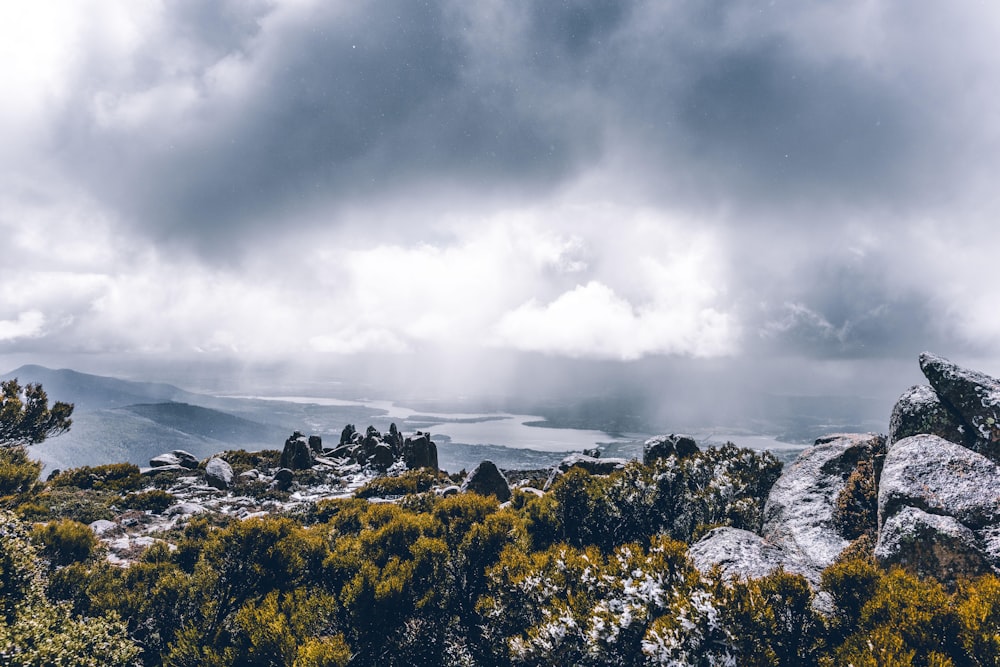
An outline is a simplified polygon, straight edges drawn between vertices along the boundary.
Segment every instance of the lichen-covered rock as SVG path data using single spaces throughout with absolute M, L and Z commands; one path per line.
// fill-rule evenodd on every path
M 617 470 L 622 470 L 629 461 L 622 458 L 608 458 L 602 459 L 578 453 L 574 453 L 565 457 L 560 463 L 553 467 L 544 486 L 547 491 L 557 479 L 573 468 L 581 468 L 593 475 L 607 475 Z
M 932 434 L 956 443 L 965 443 L 972 431 L 962 425 L 961 419 L 944 404 L 934 389 L 927 385 L 916 385 L 904 392 L 896 402 L 890 417 L 888 442 L 890 447 L 896 442 L 912 435 L 925 434 Z
M 312 452 L 307 442 L 302 434 L 297 431 L 286 440 L 280 457 L 279 464 L 282 467 L 294 470 L 302 470 L 311 468 L 313 463 Z
M 650 465 L 657 460 L 671 456 L 679 458 L 684 458 L 698 452 L 699 448 L 693 438 L 683 435 L 672 434 L 656 436 L 645 441 L 643 448 L 643 461 L 644 465 Z
M 920 355 L 920 367 L 942 401 L 959 415 L 964 423 L 974 431 L 963 444 L 995 461 L 1000 461 L 1000 381 L 985 374 L 963 368 L 941 357 L 926 352 Z
M 988 572 L 991 568 L 974 532 L 953 517 L 929 513 L 915 507 L 904 507 L 887 519 L 881 529 L 875 551 L 875 558 L 883 565 L 901 565 L 921 576 L 931 576 L 946 584 L 954 583 L 959 577 L 974 577 Z
M 205 474 L 205 480 L 208 485 L 221 490 L 227 490 L 232 482 L 234 474 L 232 467 L 224 460 L 214 456 L 206 465 Z
M 880 525 L 884 525 L 889 518 L 908 505 L 934 514 L 951 516 L 972 529 L 980 529 L 1000 522 L 1000 467 L 982 455 L 934 435 L 915 435 L 897 442 L 887 455 L 880 482 L 878 496 Z
M 787 569 L 801 573 L 813 583 L 818 582 L 821 571 L 832 564 L 850 542 L 839 531 L 835 521 L 837 497 L 845 487 L 848 478 L 862 459 L 872 459 L 884 449 L 884 436 L 870 434 L 839 434 L 820 439 L 815 446 L 802 452 L 792 464 L 788 466 L 772 487 L 765 505 L 762 536 L 784 552 Z
M 473 492 L 484 496 L 493 495 L 501 502 L 505 502 L 511 498 L 511 493 L 509 485 L 506 479 L 493 462 L 484 459 L 474 470 L 469 473 L 460 488 L 462 492 Z
M 717 564 L 725 576 L 732 578 L 757 578 L 765 576 L 782 567 L 788 570 L 787 556 L 779 547 L 768 542 L 753 532 L 730 527 L 720 527 L 710 531 L 689 548 L 689 554 L 695 567 L 702 572 L 708 572 Z

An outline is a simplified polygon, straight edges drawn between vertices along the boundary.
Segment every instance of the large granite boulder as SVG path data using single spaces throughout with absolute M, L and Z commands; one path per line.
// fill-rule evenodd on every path
M 656 460 L 672 456 L 679 458 L 684 458 L 698 452 L 699 448 L 693 438 L 683 435 L 672 434 L 656 436 L 645 441 L 643 448 L 643 464 L 652 465 Z
M 208 485 L 221 490 L 227 490 L 230 486 L 232 482 L 234 474 L 233 470 L 229 463 L 222 459 L 217 457 L 212 457 L 206 465 L 205 474 L 205 480 Z
M 324 450 L 321 436 L 315 435 L 310 435 L 308 438 L 308 444 L 311 451 L 315 454 L 322 455 L 324 454 Z
M 991 562 L 979 539 L 971 529 L 954 518 L 946 515 L 932 514 L 911 506 L 905 506 L 888 518 L 882 526 L 875 550 L 876 561 L 885 566 L 900 565 L 922 577 L 933 577 L 946 584 L 954 584 L 959 578 L 979 576 L 991 570 Z
M 436 445 L 431 439 L 430 434 L 418 431 L 414 436 L 407 437 L 403 443 L 402 452 L 407 469 L 428 468 L 438 471 L 438 455 Z M 400 437 L 398 432 L 394 434 L 390 429 L 390 436 L 394 442 Z
M 710 531 L 697 542 L 690 547 L 689 554 L 695 567 L 700 571 L 707 572 L 717 565 L 721 568 L 723 574 L 731 578 L 759 578 L 767 575 L 781 567 L 788 569 L 787 556 L 781 548 L 768 542 L 755 533 L 741 529 L 729 527 L 720 527 Z
M 1000 466 L 971 450 L 933 435 L 916 435 L 899 441 L 887 454 L 880 482 L 878 498 L 880 525 L 904 506 L 913 506 L 933 514 L 951 516 L 974 530 L 1000 523 Z
M 508 482 L 493 462 L 484 459 L 474 470 L 469 473 L 460 488 L 461 492 L 473 492 L 484 496 L 493 495 L 501 502 L 509 501 L 512 495 Z
M 313 455 L 308 443 L 300 432 L 296 431 L 285 442 L 284 447 L 279 460 L 279 467 L 288 468 L 294 470 L 302 470 L 311 468 L 313 464 Z
M 974 451 L 934 435 L 921 434 L 902 439 L 893 446 L 887 455 L 880 482 L 878 498 L 879 532 L 875 554 L 880 563 L 904 565 L 923 575 L 932 575 L 945 582 L 953 582 L 958 576 L 974 576 L 988 572 L 1000 566 L 1000 489 L 1000 466 Z
M 607 475 L 617 470 L 623 469 L 628 462 L 625 458 L 607 458 L 603 459 L 578 453 L 574 453 L 567 456 L 552 469 L 544 486 L 546 490 L 560 477 L 573 468 L 581 468 L 593 475 Z
M 762 536 L 769 541 L 781 547 L 795 568 L 809 574 L 807 578 L 817 581 L 822 570 L 832 564 L 849 543 L 837 527 L 834 518 L 838 496 L 844 489 L 848 478 L 862 460 L 876 458 L 885 447 L 884 436 L 870 434 L 840 434 L 820 439 L 814 447 L 803 451 L 775 482 L 765 503 Z
M 918 434 L 932 434 L 957 443 L 964 443 L 973 431 L 963 425 L 961 419 L 950 407 L 943 403 L 935 390 L 927 385 L 916 385 L 907 390 L 896 402 L 890 417 L 888 442 L 890 446 L 901 439 Z
M 965 426 L 971 428 L 972 433 L 967 436 L 963 444 L 995 461 L 1000 461 L 1000 381 L 980 372 L 962 368 L 944 358 L 926 352 L 920 355 L 920 367 L 941 400 L 958 415 Z
M 803 575 L 813 585 L 818 587 L 822 571 L 833 563 L 850 543 L 835 519 L 838 498 L 847 485 L 848 479 L 862 461 L 872 461 L 884 451 L 884 437 L 876 434 L 838 434 L 819 439 L 814 447 L 803 451 L 793 463 L 787 467 L 770 490 L 765 506 L 761 535 L 731 529 L 711 531 L 690 548 L 699 570 L 706 571 L 716 564 L 722 565 L 724 571 L 736 574 L 753 572 L 757 577 L 781 566 L 787 571 Z

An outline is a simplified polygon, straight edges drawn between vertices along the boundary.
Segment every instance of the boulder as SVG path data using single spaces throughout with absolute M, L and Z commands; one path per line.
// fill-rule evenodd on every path
M 645 441 L 643 448 L 643 461 L 644 465 L 650 465 L 657 460 L 671 456 L 679 458 L 684 458 L 698 452 L 699 449 L 694 439 L 685 435 L 672 434 L 656 436 Z
M 311 451 L 317 454 L 322 455 L 324 451 L 321 437 L 317 435 L 310 435 L 308 438 L 308 445 Z
M 920 355 L 920 367 L 941 400 L 959 416 L 964 425 L 972 429 L 963 444 L 995 461 L 1000 461 L 1000 381 L 982 373 L 962 368 L 944 358 L 926 352 Z
M 932 576 L 946 584 L 954 584 L 959 578 L 979 576 L 991 570 L 989 561 L 974 532 L 953 517 L 929 513 L 915 507 L 904 507 L 887 519 L 880 531 L 874 554 L 877 560 L 883 566 L 900 565 L 921 576 Z
M 875 557 L 883 565 L 902 565 L 922 575 L 931 575 L 948 584 L 963 576 L 971 577 L 997 571 L 1000 566 L 1000 466 L 976 452 L 935 435 L 919 434 L 902 439 L 888 452 L 880 482 L 878 500 L 879 531 Z
M 695 567 L 702 572 L 709 572 L 715 565 L 719 565 L 724 575 L 731 578 L 757 578 L 765 576 L 782 567 L 787 568 L 787 556 L 780 548 L 766 541 L 760 536 L 750 531 L 729 527 L 720 527 L 710 531 L 689 548 L 689 554 Z
M 174 450 L 150 459 L 150 467 L 161 467 L 171 465 L 180 466 L 190 469 L 197 469 L 199 461 L 194 455 L 184 450 Z
M 972 529 L 981 529 L 1000 523 L 1000 466 L 971 450 L 933 435 L 915 435 L 897 442 L 887 454 L 880 481 L 878 497 L 880 526 L 904 507 L 915 507 L 932 514 L 950 516 Z
M 385 472 L 394 461 L 394 458 L 391 445 L 379 442 L 374 448 L 372 459 L 375 466 L 378 470 Z
M 274 486 L 279 490 L 286 491 L 290 489 L 292 485 L 294 477 L 294 472 L 287 468 L 281 468 L 274 473 Z
M 403 458 L 408 469 L 431 468 L 436 471 L 438 470 L 438 457 L 436 445 L 431 439 L 430 434 L 418 431 L 414 436 L 405 439 L 403 445 Z
M 354 424 L 347 424 L 342 431 L 339 445 L 357 444 L 356 443 L 355 437 L 357 433 Z
M 205 480 L 208 485 L 221 490 L 227 490 L 232 482 L 234 474 L 231 466 L 224 460 L 220 458 L 214 457 L 207 462 L 205 470 Z
M 890 447 L 896 442 L 911 435 L 924 434 L 933 434 L 956 443 L 963 443 L 972 431 L 963 425 L 960 418 L 948 406 L 943 403 L 935 390 L 927 385 L 915 385 L 902 394 L 895 404 L 890 417 L 888 443 Z
M 99 519 L 89 524 L 89 526 L 96 536 L 102 536 L 115 534 L 120 532 L 120 527 L 117 523 L 103 519 Z
M 832 564 L 849 543 L 835 525 L 834 516 L 838 496 L 845 487 L 847 479 L 862 459 L 874 459 L 884 450 L 885 442 L 884 436 L 870 434 L 838 434 L 819 439 L 814 447 L 803 451 L 792 464 L 785 469 L 772 488 L 765 503 L 762 530 L 761 534 L 766 541 L 779 547 L 785 554 L 786 569 L 804 574 L 812 583 L 818 583 L 821 571 Z
M 302 470 L 312 468 L 312 454 L 309 446 L 302 434 L 297 431 L 286 440 L 279 461 L 280 467 L 287 468 L 294 470 Z
M 140 474 L 146 477 L 150 477 L 158 475 L 162 473 L 175 472 L 188 472 L 190 470 L 178 464 L 173 464 L 165 465 L 161 464 L 161 465 L 154 467 L 140 469 Z
M 469 473 L 460 488 L 461 492 L 473 492 L 484 496 L 493 495 L 501 502 L 507 502 L 511 497 L 511 491 L 506 479 L 493 462 L 484 459 L 474 470 Z
M 558 464 L 551 471 L 544 487 L 546 491 L 560 477 L 573 468 L 581 468 L 594 475 L 606 475 L 625 467 L 629 460 L 621 458 L 613 458 L 601 459 L 583 454 L 575 453 L 567 456 Z

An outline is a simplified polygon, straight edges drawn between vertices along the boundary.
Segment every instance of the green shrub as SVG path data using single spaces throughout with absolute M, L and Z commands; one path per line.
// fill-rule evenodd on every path
M 117 493 L 104 491 L 83 490 L 71 487 L 51 487 L 37 496 L 36 501 L 38 505 L 48 508 L 48 516 L 53 517 L 72 519 L 85 524 L 89 524 L 99 519 L 112 520 L 115 514 L 110 510 L 111 505 L 119 501 L 120 497 Z
M 358 490 L 355 495 L 359 498 L 389 497 L 410 495 L 430 491 L 440 480 L 440 474 L 425 468 L 407 471 L 396 477 L 384 476 L 373 479 Z
M 56 565 L 67 565 L 71 563 L 84 561 L 91 556 L 98 543 L 97 539 L 93 532 L 87 525 L 68 519 L 64 519 L 45 524 L 37 525 L 31 530 L 31 538 L 42 547 L 42 552 Z
M 161 513 L 174 503 L 175 497 L 171 494 L 165 491 L 158 489 L 153 489 L 148 491 L 128 494 L 120 500 L 118 504 L 123 508 Z
M 63 471 L 48 481 L 52 486 L 59 487 L 71 486 L 81 489 L 89 489 L 122 492 L 138 490 L 142 485 L 142 479 L 138 466 L 128 463 L 114 463 L 94 467 L 86 466 Z
M 26 448 L 22 446 L 0 447 L 0 497 L 5 496 L 23 494 L 31 490 L 37 482 L 42 469 L 42 463 L 29 459 Z
M 873 462 L 869 459 L 861 459 L 848 477 L 844 488 L 838 495 L 833 516 L 834 522 L 841 534 L 848 540 L 854 540 L 866 534 L 874 534 L 877 527 L 877 492 Z

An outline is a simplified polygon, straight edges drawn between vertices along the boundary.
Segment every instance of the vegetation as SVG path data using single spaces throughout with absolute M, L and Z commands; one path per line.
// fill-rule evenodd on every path
M 0 382 L 0 447 L 12 447 L 25 446 L 42 442 L 48 437 L 65 432 L 70 428 L 73 405 L 57 401 L 50 409 L 47 395 L 40 384 L 27 384 L 23 389 L 16 379 Z
M 989 576 L 948 588 L 900 569 L 882 570 L 870 557 L 874 481 L 870 467 L 859 463 L 838 503 L 837 522 L 857 536 L 856 547 L 822 575 L 823 605 L 803 577 L 780 571 L 759 579 L 729 581 L 719 572 L 697 573 L 687 555 L 688 544 L 714 525 L 759 530 L 765 497 L 781 468 L 773 457 L 728 445 L 679 460 L 670 456 L 649 466 L 634 462 L 606 477 L 572 468 L 544 494 L 516 490 L 509 504 L 469 493 L 440 497 L 427 491 L 450 480 L 425 470 L 373 481 L 349 499 L 324 499 L 291 517 L 270 514 L 240 521 L 220 515 L 194 517 L 143 553 L 125 567 L 111 565 L 86 522 L 113 506 L 146 519 L 174 502 L 169 492 L 144 487 L 137 469 L 123 464 L 65 471 L 42 486 L 32 462 L 14 455 L 0 461 L 10 511 L 0 511 L 0 664 L 23 665 L 364 665 L 762 665 L 824 667 L 839 665 L 979 666 L 1000 664 L 1000 578 Z M 257 466 L 274 456 L 236 452 L 226 455 L 236 466 Z M 370 502 L 366 497 L 397 498 L 397 502 Z

